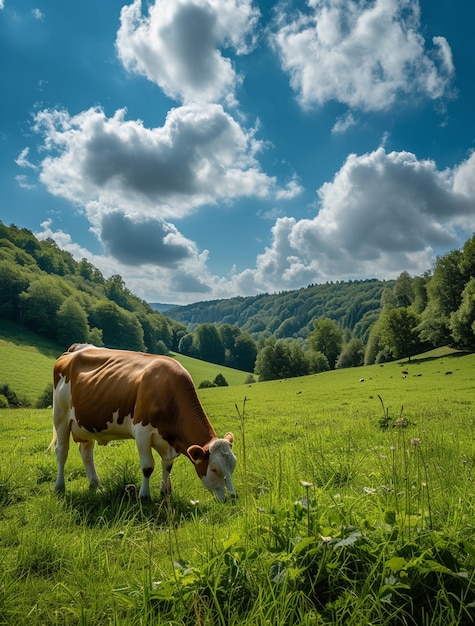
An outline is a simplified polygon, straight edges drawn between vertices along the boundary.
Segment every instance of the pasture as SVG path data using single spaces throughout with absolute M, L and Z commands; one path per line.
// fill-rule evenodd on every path
M 474 395 L 475 355 L 438 351 L 404 362 L 329 372 L 303 378 L 200 390 L 200 398 L 219 436 L 232 429 L 238 463 L 233 480 L 239 495 L 237 502 L 217 503 L 202 487 L 189 460 L 178 458 L 172 473 L 173 494 L 170 500 L 159 500 L 160 464 L 151 479 L 152 502 L 139 503 L 132 485 L 141 483 L 135 442 L 117 442 L 97 449 L 96 464 L 104 490 L 90 493 L 78 451 L 72 445 L 66 469 L 66 495 L 57 497 L 52 493 L 56 472 L 55 454 L 45 451 L 51 439 L 51 411 L 30 409 L 0 410 L 0 624 L 224 625 L 385 624 L 423 625 L 472 624 L 475 618 L 475 547 L 474 526 L 475 428 Z

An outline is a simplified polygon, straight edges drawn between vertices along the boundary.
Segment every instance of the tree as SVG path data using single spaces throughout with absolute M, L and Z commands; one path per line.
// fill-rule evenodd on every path
M 236 368 L 248 372 L 253 372 L 254 370 L 257 354 L 257 347 L 256 343 L 248 333 L 242 333 L 236 337 L 233 354 L 236 361 Z
M 274 380 L 286 378 L 292 376 L 291 361 L 291 352 L 288 343 L 271 337 L 266 343 L 265 347 L 257 355 L 255 371 L 259 381 Z
M 335 368 L 335 364 L 342 347 L 342 341 L 343 333 L 334 320 L 327 318 L 321 317 L 313 321 L 314 330 L 308 335 L 308 342 L 312 350 L 323 353 L 327 359 L 331 369 Z
M 92 308 L 90 319 L 90 324 L 102 330 L 104 345 L 110 348 L 128 349 L 141 351 L 145 350 L 142 327 L 139 322 L 136 315 L 125 310 L 120 307 L 115 303 L 108 300 L 101 300 Z
M 196 350 L 194 349 L 193 342 L 193 334 L 189 333 L 182 336 L 180 340 L 178 345 L 178 349 L 179 353 L 188 356 L 197 356 Z
M 194 334 L 194 345 L 196 348 L 200 359 L 213 363 L 223 365 L 225 361 L 225 356 L 223 343 L 219 332 L 217 328 L 214 324 L 199 324 L 196 328 Z
M 399 307 L 386 311 L 383 315 L 381 321 L 381 340 L 390 350 L 394 358 L 399 358 L 408 357 L 408 359 L 415 354 L 420 347 L 420 343 L 417 334 L 416 329 L 420 320 L 418 315 L 408 307 Z
M 73 343 L 84 343 L 89 341 L 90 332 L 87 315 L 74 296 L 70 296 L 63 301 L 57 312 L 56 337 L 59 343 L 66 348 Z
M 412 280 L 408 272 L 404 271 L 398 277 L 394 286 L 393 291 L 396 302 L 396 307 L 407 307 L 411 305 L 414 299 L 414 295 L 412 285 Z
M 32 330 L 48 337 L 52 338 L 56 338 L 57 318 L 57 313 L 66 296 L 63 293 L 64 288 L 59 279 L 52 276 L 42 276 L 31 283 L 26 291 L 20 295 L 24 305 L 24 320 L 26 325 Z M 72 292 L 72 288 L 69 288 L 69 296 Z
M 345 346 L 338 358 L 336 365 L 337 368 L 344 368 L 361 366 L 364 363 L 365 349 L 363 342 L 357 338 L 352 338 Z
M 6 261 L 0 261 L 0 316 L 5 318 L 16 319 L 20 317 L 21 304 L 20 295 L 28 286 L 29 282 L 24 272 L 13 263 Z
M 460 268 L 462 254 L 459 250 L 455 250 L 437 259 L 433 274 L 427 285 L 428 304 L 422 314 L 419 332 L 421 340 L 430 342 L 435 347 L 451 343 L 450 319 L 451 313 L 456 312 L 461 303 L 463 290 L 465 286 L 464 278 Z
M 451 315 L 450 322 L 450 326 L 453 338 L 458 346 L 471 349 L 475 348 L 475 278 L 472 278 L 466 285 L 462 295 L 462 301 L 458 310 Z

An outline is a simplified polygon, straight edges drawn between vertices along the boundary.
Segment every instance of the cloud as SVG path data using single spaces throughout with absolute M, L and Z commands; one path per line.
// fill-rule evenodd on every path
M 121 13 L 121 24 L 117 34 L 116 45 L 119 57 L 128 70 L 143 75 L 156 84 L 170 97 L 183 102 L 216 102 L 224 99 L 231 103 L 234 101 L 234 92 L 241 79 L 236 73 L 230 59 L 222 54 L 222 48 L 232 49 L 239 54 L 247 53 L 253 46 L 259 11 L 252 7 L 252 0 L 157 0 L 150 6 L 147 16 L 142 16 L 142 0 L 135 0 L 131 5 L 123 7 Z
M 335 123 L 332 129 L 332 133 L 337 134 L 341 134 L 345 133 L 348 129 L 356 124 L 355 118 L 349 110 L 346 114 L 338 118 Z
M 336 0 L 308 0 L 308 9 L 291 17 L 281 10 L 270 41 L 280 58 L 283 69 L 289 73 L 291 85 L 303 107 L 321 105 L 332 100 L 367 111 L 388 110 L 398 97 L 410 94 L 436 99 L 446 95 L 454 70 L 450 46 L 444 37 L 433 37 L 433 49 L 428 49 L 420 30 L 420 10 L 418 0 L 376 0 L 370 3 Z
M 314 218 L 300 220 L 290 217 L 277 219 L 272 230 L 272 243 L 257 259 L 255 269 L 250 269 L 232 278 L 236 283 L 256 292 L 291 289 L 311 283 L 329 280 L 346 280 L 372 277 L 381 278 L 396 277 L 403 269 L 417 276 L 429 269 L 434 263 L 436 250 L 459 246 L 457 229 L 464 228 L 468 236 L 475 230 L 475 154 L 453 169 L 440 171 L 432 160 L 419 160 L 410 152 L 387 152 L 381 147 L 373 152 L 362 155 L 351 154 L 331 181 L 324 184 L 318 189 L 319 209 Z
M 136 220 L 118 211 L 103 214 L 101 226 L 101 239 L 112 256 L 124 264 L 133 265 L 151 264 L 168 267 L 172 266 L 196 253 L 196 248 L 193 242 L 187 240 L 179 233 L 175 227 L 161 220 L 150 219 Z
M 246 197 L 266 198 L 279 193 L 295 196 L 297 189 L 295 180 L 284 190 L 278 187 L 276 179 L 263 173 L 255 156 L 265 145 L 256 139 L 254 129 L 244 130 L 220 105 L 189 105 L 170 110 L 163 126 L 156 128 L 146 128 L 141 121 L 127 121 L 124 110 L 117 111 L 113 117 L 107 118 L 101 108 L 92 108 L 71 117 L 66 111 L 42 110 L 36 116 L 35 130 L 44 137 L 43 149 L 47 154 L 39 164 L 41 181 L 51 193 L 83 206 L 93 203 L 126 211 L 132 206 L 137 215 L 158 218 L 181 217 L 201 206 Z

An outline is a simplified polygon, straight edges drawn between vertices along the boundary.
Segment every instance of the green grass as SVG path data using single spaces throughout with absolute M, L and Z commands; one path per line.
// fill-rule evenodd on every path
M 152 502 L 141 504 L 125 486 L 141 482 L 134 442 L 117 442 L 97 449 L 96 462 L 104 491 L 90 493 L 78 452 L 72 445 L 66 469 L 67 489 L 64 498 L 52 495 L 56 472 L 54 453 L 44 453 L 51 438 L 51 411 L 34 409 L 0 410 L 0 624 L 119 624 L 128 626 L 158 624 L 232 626 L 328 624 L 441 626 L 473 623 L 475 602 L 475 497 L 475 423 L 473 386 L 475 355 L 445 352 L 422 355 L 411 361 L 332 372 L 297 379 L 202 390 L 199 395 L 218 433 L 233 430 L 238 461 L 234 481 L 239 497 L 236 503 L 218 504 L 202 487 L 188 459 L 177 459 L 172 475 L 174 493 L 170 501 L 159 500 L 159 466 L 152 478 Z

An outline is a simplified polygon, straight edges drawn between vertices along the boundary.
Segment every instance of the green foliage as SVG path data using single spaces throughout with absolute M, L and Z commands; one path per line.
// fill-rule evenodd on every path
M 310 346 L 314 351 L 323 353 L 326 357 L 331 368 L 334 368 L 343 344 L 343 333 L 334 320 L 327 318 L 319 318 L 314 321 L 313 325 L 314 329 L 308 336 L 308 341 Z
M 92 341 L 98 345 L 145 350 L 153 352 L 176 349 L 180 336 L 187 331 L 181 324 L 166 318 L 130 292 L 120 276 L 115 275 L 105 280 L 100 271 L 85 259 L 77 263 L 70 254 L 58 248 L 53 240 L 38 241 L 30 231 L 13 226 L 7 227 L 0 222 L 0 319 L 21 322 L 35 332 L 65 346 L 77 341 Z M 102 308 L 109 302 L 110 308 L 105 312 Z M 101 313 L 106 329 L 101 327 Z
M 380 324 L 381 340 L 383 344 L 388 347 L 394 358 L 411 357 L 419 351 L 421 345 L 416 330 L 420 320 L 419 316 L 409 308 L 402 307 L 392 309 L 388 309 L 383 312 Z
M 225 324 L 234 325 L 247 332 L 256 340 L 262 333 L 276 334 L 276 338 L 299 337 L 305 339 L 312 328 L 312 322 L 315 318 L 330 317 L 336 321 L 341 328 L 353 329 L 358 325 L 358 337 L 363 338 L 367 332 L 372 313 L 380 313 L 382 291 L 386 288 L 392 289 L 394 281 L 365 280 L 361 281 L 340 282 L 312 285 L 304 289 L 276 294 L 262 294 L 251 297 L 237 297 L 224 300 L 197 303 L 167 310 L 167 315 L 186 324 L 190 328 L 202 323 Z

